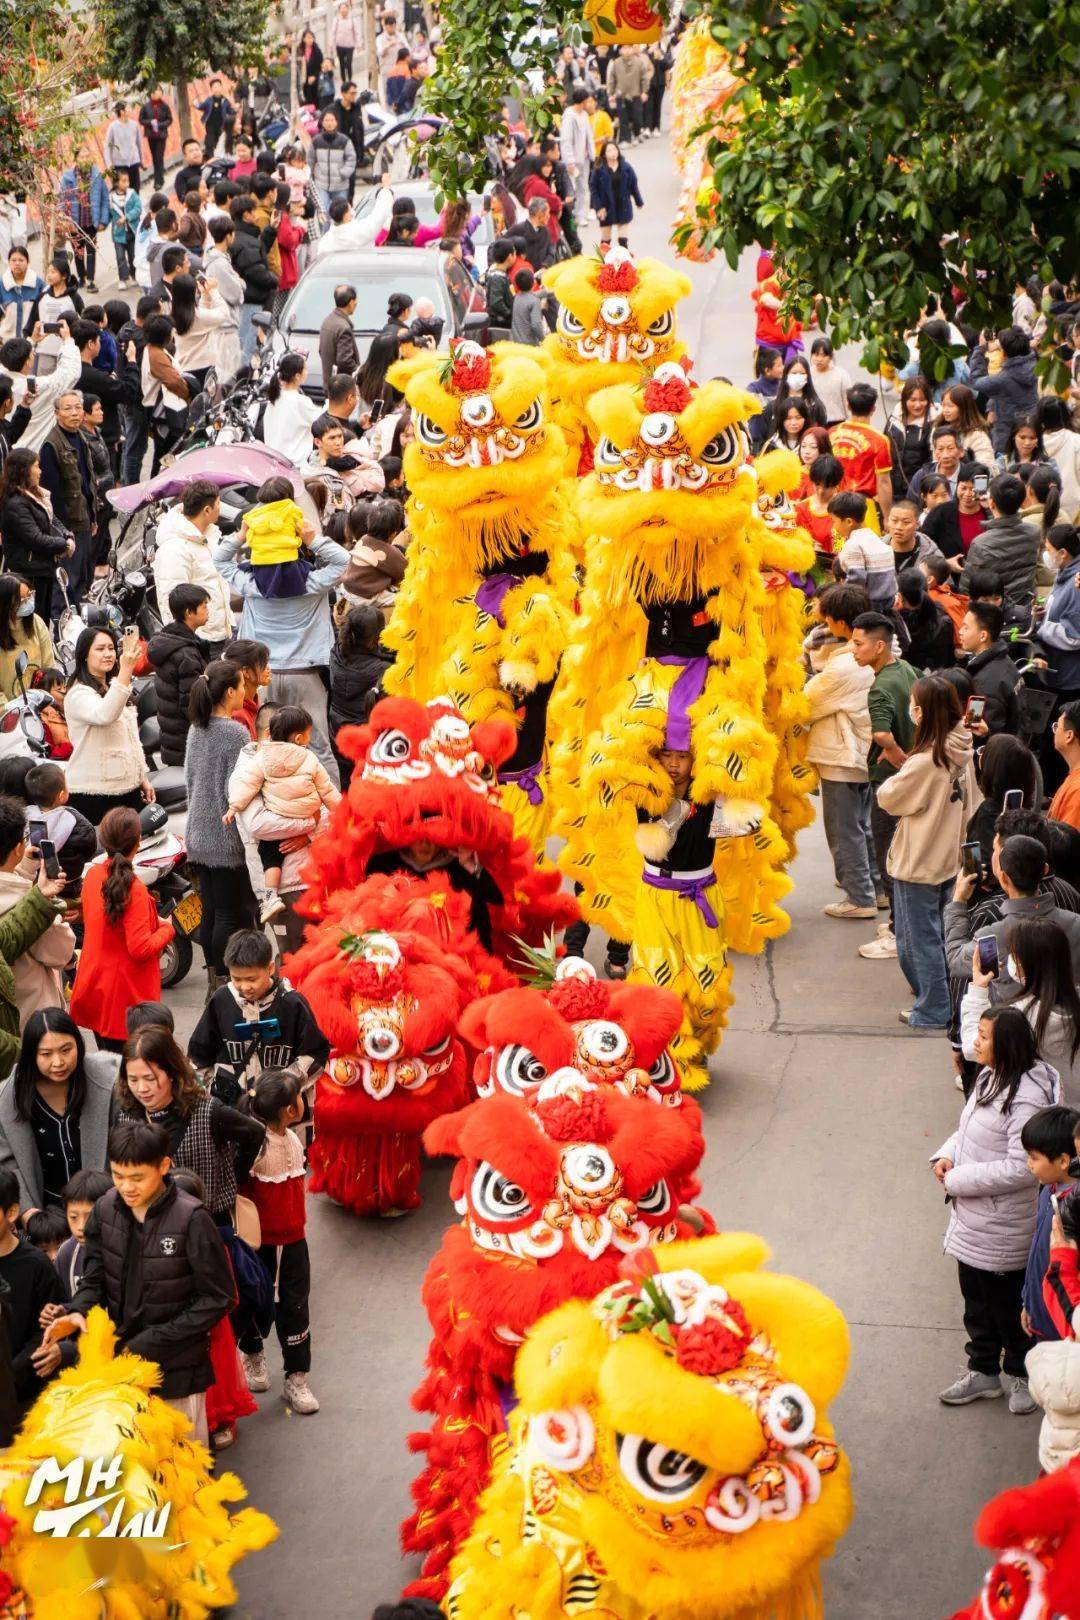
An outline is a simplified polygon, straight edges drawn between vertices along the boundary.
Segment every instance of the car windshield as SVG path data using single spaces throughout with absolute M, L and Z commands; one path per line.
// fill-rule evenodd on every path
M 388 264 L 381 275 L 378 263 L 365 255 L 361 273 L 356 274 L 357 307 L 353 317 L 353 329 L 358 332 L 378 332 L 388 323 L 387 304 L 391 293 L 402 292 L 416 298 L 429 297 L 444 320 L 449 320 L 451 313 L 447 291 L 440 277 L 438 259 L 422 250 L 416 250 L 416 269 L 404 273 L 398 263 Z M 321 274 L 316 270 L 306 274 L 298 285 L 286 319 L 288 329 L 317 331 L 334 306 L 334 289 L 341 281 L 341 274 Z

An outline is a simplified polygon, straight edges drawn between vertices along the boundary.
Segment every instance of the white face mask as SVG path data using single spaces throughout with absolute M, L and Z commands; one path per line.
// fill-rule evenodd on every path
M 1023 984 L 1022 975 L 1015 958 L 1010 954 L 1007 958 L 1005 966 L 1007 974 L 1019 985 Z
M 787 383 L 787 387 L 789 391 L 798 393 L 804 390 L 807 383 L 807 379 L 803 374 L 797 373 L 793 373 L 788 376 Z
M 1042 559 L 1044 566 L 1053 571 L 1057 571 L 1059 567 L 1058 559 L 1055 553 L 1044 547 L 1042 553 Z

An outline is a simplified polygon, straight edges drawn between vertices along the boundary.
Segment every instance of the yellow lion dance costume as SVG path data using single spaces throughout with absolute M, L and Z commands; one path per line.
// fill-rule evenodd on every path
M 795 854 L 795 835 L 814 820 L 810 796 L 816 784 L 816 774 L 806 759 L 810 716 L 804 693 L 806 674 L 802 660 L 806 596 L 803 588 L 815 560 L 810 536 L 797 524 L 791 496 L 801 481 L 801 468 L 797 456 L 785 450 L 776 450 L 758 458 L 754 465 L 759 487 L 755 531 L 766 592 L 763 628 L 767 649 L 765 709 L 768 724 L 778 746 L 771 798 L 772 815 L 790 858 Z
M 507 345 L 486 351 L 466 341 L 449 356 L 426 353 L 397 364 L 389 374 L 412 408 L 415 439 L 405 450 L 404 469 L 412 497 L 408 514 L 412 534 L 406 572 L 384 639 L 397 656 L 383 683 L 388 693 L 426 702 L 447 694 L 471 724 L 498 716 L 516 726 L 519 747 L 499 773 L 516 827 L 540 852 L 546 835 L 544 768 L 547 702 L 574 612 L 576 582 L 561 482 L 565 453 L 564 435 L 551 421 L 545 374 L 539 361 Z
M 675 307 L 693 288 L 687 275 L 651 257 L 634 260 L 628 250 L 617 245 L 610 248 L 605 258 L 581 256 L 544 269 L 544 286 L 554 293 L 560 305 L 554 331 L 545 338 L 541 351 L 547 367 L 556 420 L 567 437 L 568 451 L 566 470 L 570 478 L 591 471 L 593 426 L 586 413 L 589 401 L 600 390 L 620 383 L 634 384 L 663 363 L 681 358 L 687 349 L 677 338 Z
M 279 1533 L 270 1518 L 250 1508 L 233 1514 L 227 1504 L 244 1499 L 245 1489 L 232 1473 L 210 1478 L 210 1453 L 191 1439 L 188 1421 L 152 1392 L 161 1379 L 158 1367 L 130 1353 L 115 1354 L 116 1335 L 104 1310 L 94 1309 L 80 1343 L 78 1363 L 46 1385 L 11 1447 L 0 1458 L 1 1579 L 12 1583 L 1 1614 L 28 1620 L 198 1620 L 237 1601 L 230 1570 L 245 1554 L 268 1545 Z M 54 1459 L 59 1468 L 83 1459 L 81 1499 L 118 1491 L 123 1510 L 121 1527 L 148 1510 L 156 1517 L 168 1506 L 163 1535 L 128 1540 L 98 1533 L 117 1507 L 115 1499 L 73 1527 L 65 1540 L 31 1527 L 39 1513 L 64 1507 L 66 1482 L 47 1483 L 27 1505 L 38 1464 Z M 120 1458 L 116 1483 L 95 1484 L 91 1464 Z M 79 1532 L 88 1525 L 96 1533 L 85 1537 Z
M 816 1289 L 793 1277 L 762 1272 L 767 1247 L 753 1235 L 738 1234 L 671 1243 L 627 1262 L 629 1276 L 591 1301 L 562 1305 L 531 1331 L 516 1361 L 517 1407 L 511 1420 L 510 1446 L 482 1500 L 473 1532 L 452 1567 L 446 1610 L 452 1620 L 685 1620 L 822 1620 L 820 1569 L 851 1521 L 850 1470 L 825 1414 L 843 1383 L 850 1346 L 846 1325 L 837 1307 Z
M 754 517 L 758 483 L 749 465 L 743 425 L 758 407 L 752 397 L 719 381 L 692 388 L 678 364 L 662 366 L 643 389 L 616 387 L 597 396 L 589 409 L 599 433 L 594 472 L 578 488 L 578 517 L 589 541 L 585 591 L 551 707 L 556 828 L 568 840 L 559 864 L 582 888 L 582 914 L 617 939 L 631 939 L 643 864 L 636 834 L 637 815 L 662 816 L 671 802 L 671 785 L 656 756 L 666 746 L 688 748 L 693 757 L 692 800 L 714 807 L 715 871 L 726 916 L 726 944 L 735 949 L 755 952 L 789 925 L 779 901 L 791 886 L 782 869 L 787 847 L 770 813 L 778 748 L 766 714 L 768 647 L 765 634 L 767 596 L 760 552 L 765 529 Z M 714 1044 L 727 1002 L 726 965 L 718 961 L 705 1047 Z

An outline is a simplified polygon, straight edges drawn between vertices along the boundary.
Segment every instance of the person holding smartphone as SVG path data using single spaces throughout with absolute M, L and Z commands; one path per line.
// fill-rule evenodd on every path
M 110 809 L 123 805 L 136 811 L 155 797 L 139 737 L 137 715 L 132 699 L 132 681 L 139 650 L 139 632 L 134 626 L 126 628 L 120 645 L 111 629 L 89 628 L 80 633 L 75 649 L 75 671 L 65 699 L 65 714 L 73 751 L 66 768 L 71 804 L 97 826 Z

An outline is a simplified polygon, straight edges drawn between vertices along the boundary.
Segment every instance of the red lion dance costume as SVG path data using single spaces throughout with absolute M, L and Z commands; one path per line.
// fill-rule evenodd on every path
M 313 920 L 340 920 L 350 911 L 352 892 L 367 875 L 371 859 L 424 841 L 449 852 L 461 852 L 492 881 L 501 898 L 491 908 L 494 954 L 485 950 L 472 932 L 466 936 L 466 957 L 481 990 L 502 988 L 516 982 L 502 962 L 520 948 L 514 941 L 536 944 L 577 917 L 575 902 L 561 891 L 559 873 L 539 867 L 526 840 L 514 836 L 512 817 L 501 807 L 497 770 L 513 751 L 516 737 L 511 723 L 495 719 L 471 726 L 447 699 L 423 704 L 410 698 L 387 698 L 376 704 L 366 727 L 343 727 L 335 741 L 342 753 L 358 762 L 347 794 L 333 811 L 327 831 L 315 839 L 305 873 L 307 889 L 301 908 Z
M 558 1303 L 591 1296 L 615 1280 L 626 1254 L 683 1236 L 711 1222 L 685 1207 L 698 1191 L 695 1173 L 704 1148 L 698 1105 L 680 1094 L 680 1077 L 667 1048 L 682 1022 L 678 998 L 654 987 L 603 984 L 577 961 L 572 972 L 546 992 L 517 988 L 472 1004 L 461 1025 L 467 1041 L 482 1049 L 475 1074 L 482 1100 L 432 1125 L 424 1135 L 427 1150 L 458 1157 L 450 1190 L 463 1220 L 448 1231 L 428 1270 L 422 1293 L 433 1331 L 425 1375 L 412 1404 L 435 1415 L 429 1432 L 412 1436 L 413 1449 L 426 1453 L 426 1463 L 412 1490 L 417 1510 L 402 1528 L 404 1549 L 424 1556 L 420 1577 L 407 1594 L 442 1598 L 451 1560 L 471 1527 L 478 1497 L 489 1481 L 492 1458 L 504 1443 L 515 1353 L 529 1329 Z
M 420 1141 L 424 1128 L 440 1115 L 463 1106 L 469 1097 L 464 1049 L 454 1033 L 457 1018 L 473 984 L 461 958 L 467 950 L 468 904 L 464 896 L 448 892 L 432 880 L 375 877 L 360 885 L 344 908 L 321 925 L 289 962 L 290 979 L 305 993 L 333 1050 L 316 1090 L 316 1129 L 311 1152 L 311 1192 L 325 1192 L 357 1214 L 400 1212 L 419 1207 Z
M 1028 1485 L 1004 1491 L 984 1508 L 975 1525 L 975 1539 L 982 1545 L 1000 1552 L 987 1574 L 980 1592 L 971 1605 L 957 1612 L 951 1620 L 1080 1620 L 1080 1459 Z

